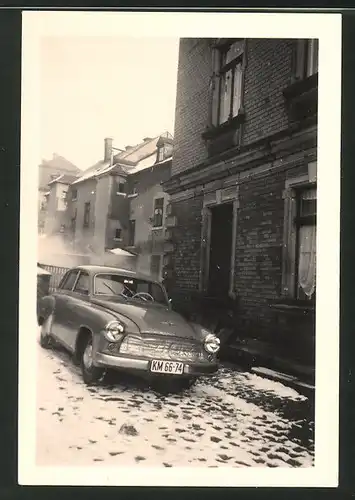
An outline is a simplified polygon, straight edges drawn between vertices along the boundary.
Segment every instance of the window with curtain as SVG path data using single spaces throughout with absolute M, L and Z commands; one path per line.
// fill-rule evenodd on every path
M 212 82 L 212 125 L 216 126 L 221 125 L 230 119 L 237 116 L 241 107 L 242 99 L 242 88 L 244 40 L 232 39 L 214 50 L 214 72 Z
M 317 192 L 316 187 L 301 190 L 298 194 L 298 212 L 296 220 L 297 231 L 296 244 L 296 257 L 297 255 L 296 270 L 297 275 L 296 284 L 296 298 L 303 299 L 314 300 L 316 288 L 316 222 Z

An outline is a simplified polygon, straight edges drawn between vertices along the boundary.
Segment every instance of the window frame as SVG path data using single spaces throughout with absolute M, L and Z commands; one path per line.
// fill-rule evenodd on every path
M 66 292 L 71 292 L 76 284 L 80 271 L 79 269 L 70 269 L 70 270 L 66 272 L 61 281 L 59 284 L 58 289 L 59 290 Z M 71 289 L 65 288 L 64 287 L 67 282 L 69 278 L 72 274 L 76 274 L 76 276 L 72 286 Z
M 288 179 L 285 184 L 285 188 L 283 193 L 284 205 L 284 224 L 283 237 L 282 270 L 281 295 L 284 299 L 288 299 L 300 303 L 311 305 L 315 304 L 316 290 L 309 299 L 298 297 L 298 275 L 299 243 L 299 228 L 307 221 L 314 221 L 317 228 L 317 214 L 308 216 L 300 217 L 300 198 L 303 192 L 309 189 L 317 188 L 317 179 L 310 176 L 311 165 L 317 162 L 310 162 L 308 165 L 309 173 L 301 176 Z
M 126 190 L 125 189 L 125 185 L 126 183 L 121 181 L 117 183 L 117 193 L 118 195 L 122 195 L 125 194 Z
M 294 72 L 293 79 L 296 81 L 302 81 L 312 77 L 318 73 L 319 59 L 319 39 L 315 38 L 313 39 L 305 39 L 297 40 L 295 48 L 294 59 Z M 308 71 L 309 55 L 309 50 L 314 51 L 316 50 L 317 61 L 316 65 L 317 69 L 311 72 Z
M 86 296 L 90 295 L 90 276 L 88 272 L 80 270 L 78 276 L 72 289 L 72 292 L 77 294 Z M 88 287 L 87 292 L 82 290 L 79 290 L 79 292 L 76 288 L 82 276 L 86 276 L 88 279 Z
M 85 228 L 89 228 L 90 226 L 90 218 L 91 206 L 91 202 L 85 202 L 84 204 L 84 208 L 83 227 Z M 89 207 L 89 210 L 87 210 L 87 207 Z
M 115 231 L 114 236 L 114 240 L 119 241 L 123 240 L 122 239 L 122 228 L 116 228 Z M 119 231 L 119 236 L 117 236 L 117 231 Z
M 213 72 L 211 80 L 211 101 L 210 124 L 213 127 L 222 127 L 243 113 L 245 76 L 246 54 L 246 39 L 231 39 L 219 40 L 213 47 L 212 58 Z M 227 120 L 222 122 L 220 117 L 221 109 L 222 76 L 226 74 L 230 70 L 232 70 L 232 78 L 230 96 L 230 111 Z M 234 94 L 235 96 L 234 87 L 236 69 L 239 64 L 241 64 L 241 78 L 239 91 L 240 97 L 240 105 L 237 114 L 233 115 Z M 230 61 L 228 63 L 222 64 L 223 54 L 237 41 L 242 42 L 242 48 L 240 53 Z
M 136 220 L 135 219 L 131 219 L 129 220 L 128 229 L 128 246 L 130 247 L 134 247 L 135 243 L 136 224 Z M 133 226 L 133 232 L 132 229 L 132 224 Z
M 165 196 L 162 194 L 155 196 L 153 200 L 153 210 L 152 225 L 152 229 L 154 230 L 158 230 L 164 228 L 165 205 Z M 157 210 L 162 210 L 161 219 L 161 223 L 160 225 L 156 225 L 156 216 L 155 211 Z M 159 201 L 162 200 L 162 204 L 161 208 L 156 206 L 157 201 Z

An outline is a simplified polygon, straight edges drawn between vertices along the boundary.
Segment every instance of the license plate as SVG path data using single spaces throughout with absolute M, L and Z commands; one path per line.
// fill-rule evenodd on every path
M 174 362 L 158 360 L 152 360 L 150 370 L 155 373 L 176 374 L 183 374 L 184 364 L 179 362 Z

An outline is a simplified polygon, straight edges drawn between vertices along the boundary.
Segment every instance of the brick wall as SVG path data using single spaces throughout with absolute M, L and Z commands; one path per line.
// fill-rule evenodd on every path
M 208 124 L 209 106 L 208 93 L 212 68 L 211 51 L 210 47 L 211 43 L 209 39 L 183 39 L 180 42 L 179 61 L 177 79 L 177 88 L 175 118 L 174 149 L 174 154 L 172 170 L 173 176 L 196 165 L 207 157 L 206 145 L 201 135 Z
M 237 227 L 234 282 L 236 316 L 235 336 L 271 340 L 282 349 L 288 350 L 297 358 L 312 362 L 314 333 L 314 319 L 300 313 L 301 317 L 281 313 L 271 306 L 272 300 L 280 297 L 281 288 L 284 211 L 283 193 L 287 177 L 304 174 L 304 167 L 290 167 L 286 170 L 245 178 L 239 182 L 239 205 L 237 219 Z M 282 91 L 291 83 L 294 40 L 247 40 L 247 60 L 245 72 L 244 104 L 245 120 L 242 130 L 242 146 L 248 146 L 252 151 L 254 142 L 290 128 Z M 172 175 L 176 176 L 206 161 L 207 151 L 205 143 L 201 136 L 209 122 L 209 87 L 212 70 L 211 40 L 182 39 L 180 43 L 174 141 L 174 152 Z M 199 300 L 199 285 L 201 248 L 202 196 L 177 201 L 180 194 L 171 193 L 171 201 L 177 224 L 173 231 L 175 248 L 172 256 L 175 275 L 169 291 L 176 309 L 190 314 Z M 204 186 L 209 180 L 200 179 L 200 188 Z M 273 160 L 269 158 L 264 160 L 272 167 Z M 286 164 L 289 153 L 285 152 L 283 158 Z M 210 157 L 211 164 L 220 160 Z
M 202 196 L 198 196 L 187 200 L 179 201 L 173 204 L 174 208 L 174 213 L 177 217 L 178 222 L 178 227 L 174 228 L 174 239 L 177 243 L 177 247 L 174 256 L 176 285 L 176 289 L 198 290 L 199 284 L 199 277 L 201 248 Z
M 245 122 L 243 129 L 241 145 L 250 145 L 255 141 L 284 129 L 289 125 L 282 91 L 290 84 L 292 65 L 292 52 L 295 41 L 275 39 L 249 39 L 247 43 L 244 96 Z M 175 118 L 174 149 L 174 156 L 172 168 L 172 175 L 176 175 L 201 163 L 208 158 L 206 144 L 201 135 L 205 130 L 209 122 L 210 102 L 209 86 L 212 73 L 212 39 L 181 39 L 180 43 Z
M 239 302 L 239 333 L 242 334 L 252 330 L 254 336 L 265 335 L 272 317 L 268 305 L 268 300 L 279 298 L 281 287 L 281 263 L 283 240 L 283 228 L 284 202 L 282 196 L 285 180 L 285 172 L 259 177 L 240 184 L 239 191 L 239 206 L 237 224 L 236 262 L 235 273 L 235 289 Z
M 288 127 L 288 122 L 282 90 L 290 84 L 292 64 L 292 50 L 294 42 L 289 40 L 270 39 L 264 40 L 252 39 L 247 41 L 247 63 L 245 77 L 244 103 L 246 118 L 242 140 L 242 144 L 249 144 L 263 137 L 279 131 Z

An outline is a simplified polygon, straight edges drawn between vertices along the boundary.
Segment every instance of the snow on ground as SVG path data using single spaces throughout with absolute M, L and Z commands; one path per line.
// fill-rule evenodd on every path
M 152 390 L 145 382 L 134 379 L 123 380 L 122 375 L 115 375 L 113 381 L 97 387 L 86 387 L 82 381 L 79 369 L 73 365 L 69 355 L 58 350 L 45 351 L 38 347 L 37 465 L 115 465 L 180 466 L 195 465 L 199 466 L 308 467 L 313 465 L 313 411 L 310 402 L 294 390 L 280 384 L 249 373 L 223 368 L 210 379 L 202 379 L 192 388 L 181 394 L 163 395 Z

